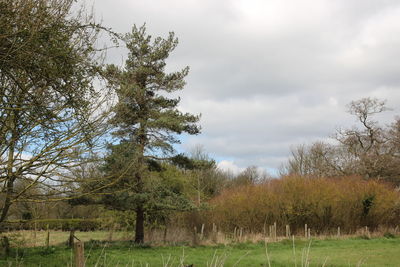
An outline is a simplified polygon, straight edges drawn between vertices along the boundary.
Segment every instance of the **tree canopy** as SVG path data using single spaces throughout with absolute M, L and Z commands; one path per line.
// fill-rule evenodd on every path
M 37 201 L 60 198 L 74 181 L 69 179 L 63 175 L 68 169 L 81 164 L 96 145 L 96 137 L 104 132 L 105 106 L 106 92 L 95 88 L 94 84 L 101 76 L 101 63 L 95 43 L 100 28 L 83 9 L 75 9 L 73 0 L 25 0 L 7 1 L 1 0 L 0 6 L 0 169 L 0 222 L 6 218 L 10 205 L 19 201 Z
M 114 109 L 114 114 L 110 122 L 115 128 L 113 134 L 128 150 L 130 160 L 124 161 L 132 164 L 129 172 L 123 177 L 127 177 L 123 185 L 131 190 L 126 193 L 134 200 L 129 203 L 136 213 L 136 232 L 135 240 L 138 244 L 144 241 L 144 218 L 155 189 L 148 187 L 150 178 L 149 162 L 170 159 L 174 152 L 173 144 L 179 143 L 178 135 L 185 133 L 190 134 L 197 134 L 201 131 L 197 124 L 199 116 L 181 112 L 178 108 L 180 98 L 171 98 L 167 95 L 180 90 L 186 85 L 184 79 L 190 69 L 187 67 L 180 71 L 169 73 L 165 72 L 166 60 L 172 51 L 176 48 L 178 41 L 172 32 L 165 39 L 158 37 L 153 40 L 146 32 L 145 26 L 138 28 L 134 26 L 131 32 L 125 35 L 124 40 L 129 51 L 125 66 L 121 69 L 113 65 L 108 67 L 108 75 L 118 98 L 117 104 Z

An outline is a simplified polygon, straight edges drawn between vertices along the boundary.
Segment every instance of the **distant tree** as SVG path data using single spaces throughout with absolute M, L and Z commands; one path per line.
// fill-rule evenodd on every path
M 396 184 L 400 184 L 400 137 L 400 125 L 398 117 L 391 125 L 384 127 L 375 120 L 373 116 L 388 110 L 385 101 L 373 98 L 364 98 L 357 101 L 352 101 L 348 106 L 348 112 L 356 117 L 361 126 L 348 129 L 339 130 L 335 136 L 338 143 L 334 144 L 329 144 L 316 142 L 307 146 L 303 145 L 295 147 L 292 151 L 292 155 L 284 166 L 283 174 L 296 174 L 320 177 L 322 176 L 329 177 L 345 176 L 357 174 L 367 179 L 381 179 L 392 182 Z
M 252 185 L 263 182 L 269 178 L 268 174 L 264 171 L 260 170 L 258 167 L 253 165 L 248 167 L 242 171 L 232 179 L 231 178 L 230 185 L 228 186 L 232 187 L 246 185 Z
M 189 158 L 192 163 L 192 167 L 190 171 L 190 186 L 194 189 L 196 196 L 196 203 L 199 209 L 202 205 L 204 200 L 207 200 L 213 196 L 219 191 L 222 184 L 221 178 L 218 174 L 217 170 L 217 166 L 214 160 L 207 154 L 202 146 L 198 145 L 193 147 L 189 154 Z
M 217 168 L 217 164 L 205 151 L 201 145 L 197 145 L 189 151 L 187 155 L 183 154 L 179 154 L 171 158 L 170 162 L 174 165 L 178 167 L 184 172 L 188 179 L 189 190 L 190 194 L 195 201 L 198 208 L 201 208 L 206 201 L 220 193 L 225 188 L 228 179 L 225 173 Z
M 167 74 L 165 71 L 166 61 L 169 55 L 179 43 L 172 32 L 166 39 L 156 37 L 153 42 L 151 36 L 147 35 L 145 26 L 138 28 L 134 26 L 131 33 L 125 36 L 124 40 L 129 51 L 129 56 L 123 69 L 113 66 L 109 66 L 109 76 L 118 98 L 111 123 L 115 128 L 113 134 L 129 147 L 131 167 L 127 173 L 127 186 L 131 189 L 127 193 L 136 195 L 131 203 L 136 211 L 135 243 L 144 243 L 144 224 L 147 204 L 151 196 L 146 187 L 147 180 L 150 179 L 149 170 L 149 160 L 162 160 L 170 158 L 174 151 L 173 144 L 179 142 L 176 136 L 183 133 L 198 134 L 200 130 L 197 123 L 200 117 L 178 111 L 179 98 L 168 98 L 167 94 L 183 89 L 185 84 L 184 77 L 189 73 L 187 67 L 180 71 Z
M 387 111 L 386 102 L 375 98 L 364 98 L 357 101 L 350 102 L 349 109 L 350 114 L 355 115 L 362 127 L 360 128 L 353 127 L 352 129 L 343 130 L 338 132 L 336 138 L 342 146 L 346 148 L 349 153 L 357 159 L 356 166 L 355 164 L 353 172 L 361 175 L 366 178 L 373 178 L 382 179 L 390 181 L 400 182 L 400 161 L 396 152 L 397 120 L 391 126 L 387 127 L 380 125 L 377 120 L 372 119 L 374 115 Z
M 293 175 L 293 174 L 305 176 L 320 177 L 333 177 L 354 174 L 354 167 L 356 158 L 349 153 L 343 146 L 330 144 L 322 142 L 315 142 L 306 146 L 305 144 L 295 146 L 291 150 L 291 156 L 285 164 L 281 168 L 281 175 Z
M 398 159 L 400 158 L 400 117 L 397 117 L 394 122 L 390 125 L 387 134 L 388 142 L 389 142 L 388 146 L 390 147 L 390 151 L 393 156 Z
M 49 200 L 58 200 L 65 196 L 67 185 L 77 182 L 63 176 L 68 169 L 82 163 L 96 146 L 96 139 L 104 130 L 105 107 L 103 101 L 106 97 L 106 93 L 95 89 L 94 82 L 101 77 L 101 63 L 98 59 L 98 51 L 95 46 L 97 35 L 101 27 L 95 24 L 90 16 L 82 9 L 73 8 L 74 0 L 16 0 L 12 1 L 0 0 L 0 159 L 0 222 L 5 220 L 12 204 L 19 202 L 31 202 Z
M 379 150 L 386 140 L 385 139 L 384 129 L 379 125 L 377 121 L 373 120 L 373 115 L 386 111 L 385 101 L 381 101 L 377 99 L 368 98 L 364 98 L 357 101 L 353 101 L 348 105 L 349 113 L 355 116 L 362 126 L 361 129 L 354 127 L 351 129 L 341 130 L 337 132 L 336 139 L 347 148 L 350 152 L 358 157 L 362 157 L 367 154 L 379 152 Z

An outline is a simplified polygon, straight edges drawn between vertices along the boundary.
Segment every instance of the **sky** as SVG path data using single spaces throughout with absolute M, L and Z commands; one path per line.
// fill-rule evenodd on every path
M 181 110 L 201 115 L 202 134 L 195 136 L 184 136 L 179 150 L 189 151 L 200 144 L 209 155 L 217 160 L 220 168 L 238 172 L 251 165 L 257 166 L 273 174 L 287 159 L 293 146 L 327 140 L 337 129 L 350 127 L 357 124 L 355 118 L 347 113 L 347 103 L 366 97 L 376 97 L 387 101 L 387 106 L 393 109 L 378 117 L 382 125 L 391 122 L 400 111 L 400 1 L 395 0 L 184 0 L 92 0 L 97 20 L 119 32 L 129 32 L 133 24 L 140 25 L 146 24 L 147 32 L 153 36 L 167 36 L 169 31 L 174 31 L 180 43 L 167 62 L 169 71 L 179 70 L 186 66 L 190 67 L 186 88 L 181 93 Z M 126 56 L 120 51 L 111 51 L 108 55 L 110 61 L 121 64 Z

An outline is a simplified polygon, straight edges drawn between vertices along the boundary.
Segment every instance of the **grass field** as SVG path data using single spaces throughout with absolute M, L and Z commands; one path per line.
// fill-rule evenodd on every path
M 267 244 L 268 256 L 267 258 L 265 243 L 244 243 L 233 245 L 206 246 L 192 247 L 185 246 L 163 247 L 136 247 L 127 242 L 106 243 L 102 242 L 89 242 L 85 244 L 85 254 L 87 258 L 87 266 L 183 266 L 192 264 L 196 267 L 203 266 L 269 266 L 268 262 L 273 266 L 306 266 L 305 262 L 309 262 L 310 266 L 400 266 L 400 238 L 381 238 L 371 239 L 353 238 L 344 240 L 312 240 L 310 245 L 309 241 L 299 240 L 295 241 L 295 257 L 292 241 L 287 240 L 280 242 Z M 43 247 L 28 248 L 13 250 L 13 258 L 0 261 L 0 266 L 72 266 L 72 251 L 64 246 L 58 246 L 47 249 Z
M 38 231 L 23 230 L 19 231 L 6 233 L 10 238 L 10 240 L 14 240 L 14 247 L 36 247 L 45 246 L 47 237 L 47 231 Z M 108 240 L 110 237 L 110 233 L 106 231 L 101 231 L 81 232 L 77 231 L 74 235 L 84 242 L 92 240 Z M 69 237 L 70 232 L 64 231 L 50 231 L 49 244 L 52 246 L 58 246 L 66 243 Z M 130 232 L 123 232 L 117 231 L 112 234 L 112 240 L 127 240 L 134 235 Z

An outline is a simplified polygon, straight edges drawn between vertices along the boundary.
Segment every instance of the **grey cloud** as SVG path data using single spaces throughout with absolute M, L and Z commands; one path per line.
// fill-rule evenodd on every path
M 308 142 L 328 137 L 340 126 L 348 127 L 356 122 L 346 111 L 346 103 L 367 96 L 386 98 L 390 107 L 398 108 L 400 100 L 400 2 L 396 0 L 340 0 L 336 1 L 294 0 L 226 0 L 216 1 L 208 0 L 198 1 L 158 0 L 140 1 L 118 0 L 113 1 L 97 0 L 93 3 L 98 17 L 103 17 L 103 23 L 121 32 L 129 31 L 134 23 L 140 25 L 147 21 L 148 31 L 154 35 L 165 36 L 170 30 L 175 31 L 180 40 L 180 44 L 169 60 L 168 70 L 177 70 L 187 65 L 191 67 L 186 89 L 182 91 L 182 110 L 202 114 L 203 135 L 185 138 L 184 149 L 201 142 L 214 157 L 233 160 L 240 168 L 255 164 L 267 168 L 277 168 L 288 154 L 292 144 Z M 399 110 L 382 115 L 379 119 L 385 123 L 390 122 Z M 110 52 L 112 62 L 122 63 L 120 52 Z

